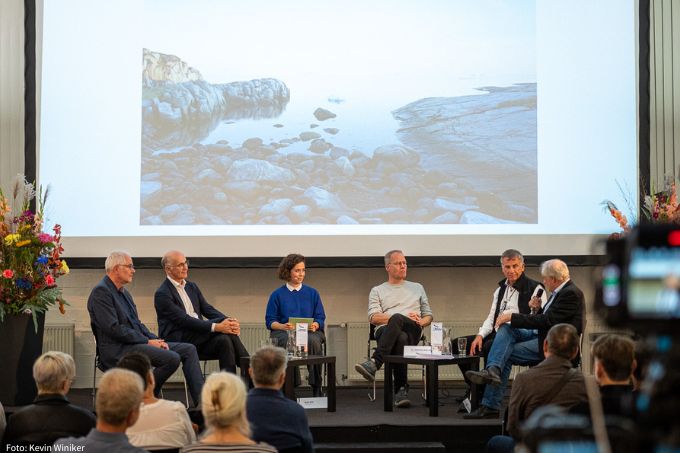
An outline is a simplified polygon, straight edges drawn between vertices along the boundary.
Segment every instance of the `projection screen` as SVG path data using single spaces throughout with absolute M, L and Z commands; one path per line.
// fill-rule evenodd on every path
M 43 0 L 38 6 L 38 182 L 51 188 L 47 220 L 61 224 L 69 257 L 101 257 L 113 249 L 126 249 L 136 256 L 158 256 L 170 247 L 183 249 L 189 257 L 267 257 L 297 251 L 310 256 L 343 257 L 379 255 L 395 247 L 412 256 L 492 256 L 511 246 L 531 255 L 591 255 L 592 239 L 618 229 L 601 204 L 605 198 L 636 211 L 638 146 L 635 1 L 609 0 L 461 0 L 373 1 L 162 0 L 70 1 Z

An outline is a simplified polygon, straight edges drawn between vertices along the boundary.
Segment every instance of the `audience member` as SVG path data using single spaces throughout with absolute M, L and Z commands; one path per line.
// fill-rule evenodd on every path
M 257 443 L 250 439 L 250 430 L 246 414 L 246 388 L 242 380 L 232 373 L 218 372 L 209 376 L 205 383 L 202 393 L 201 408 L 207 428 L 206 434 L 199 441 L 181 449 L 182 453 L 197 453 L 219 451 L 224 451 L 244 453 L 270 453 L 278 451 L 272 446 L 262 443 Z
M 162 257 L 161 264 L 167 277 L 156 291 L 154 297 L 154 303 L 157 315 L 160 335 L 168 341 L 184 342 L 194 344 L 201 359 L 217 359 L 222 370 L 235 373 L 240 358 L 249 355 L 239 336 L 240 332 L 240 323 L 236 318 L 228 317 L 209 304 L 196 284 L 186 280 L 188 276 L 189 262 L 181 251 L 169 251 Z
M 37 386 L 38 394 L 33 404 L 20 409 L 11 415 L 8 421 L 4 439 L 5 444 L 11 445 L 50 446 L 59 438 L 70 436 L 84 436 L 95 426 L 96 418 L 92 412 L 72 404 L 66 397 L 76 373 L 74 360 L 70 355 L 57 351 L 50 351 L 41 355 L 33 365 L 33 376 Z
M 156 398 L 153 393 L 154 385 L 154 377 L 150 361 L 146 355 L 138 352 L 130 352 L 121 358 L 117 365 L 118 368 L 127 369 L 136 373 L 145 381 L 145 388 L 139 418 L 135 424 L 127 429 L 126 433 L 131 444 L 138 447 L 146 449 L 178 448 L 190 444 L 196 440 L 196 435 L 186 409 L 183 404 L 177 401 L 170 401 Z
M 93 289 L 88 299 L 87 306 L 100 355 L 101 362 L 106 369 L 113 367 L 125 353 L 133 350 L 143 353 L 148 356 L 154 368 L 155 385 L 154 394 L 159 395 L 163 384 L 177 369 L 181 360 L 186 381 L 194 404 L 198 404 L 203 380 L 196 347 L 189 343 L 167 342 L 153 334 L 140 320 L 131 294 L 123 287 L 132 282 L 135 271 L 131 256 L 124 252 L 112 252 L 107 258 L 105 264 L 106 275 Z
M 403 355 L 404 346 L 417 344 L 422 335 L 422 329 L 432 322 L 433 316 L 424 288 L 421 284 L 407 281 L 407 261 L 401 250 L 391 250 L 384 257 L 385 268 L 388 275 L 388 281 L 372 289 L 369 295 L 368 312 L 369 322 L 376 326 L 375 335 L 377 346 L 372 358 L 355 365 L 355 370 L 370 382 L 374 382 L 376 372 L 383 366 L 383 357 L 390 354 Z M 395 364 L 393 367 L 394 385 L 396 396 L 394 401 L 397 407 L 409 407 L 407 373 L 407 365 Z
M 302 284 L 306 274 L 305 256 L 298 254 L 290 254 L 283 258 L 278 268 L 278 278 L 286 283 L 271 293 L 266 309 L 265 320 L 266 326 L 271 332 L 270 337 L 276 341 L 277 346 L 285 348 L 288 340 L 289 332 L 294 331 L 295 327 L 288 319 L 293 317 L 314 319 L 309 327 L 308 338 L 308 352 L 312 355 L 319 355 L 323 353 L 322 345 L 325 341 L 324 329 L 326 316 L 320 296 L 316 289 Z M 313 396 L 321 396 L 321 366 L 317 365 L 308 366 L 309 374 L 309 382 L 313 392 Z M 296 374 L 296 383 L 299 383 L 299 378 Z
M 551 404 L 566 407 L 572 407 L 583 401 L 587 400 L 584 378 L 580 370 L 572 367 L 572 361 L 579 352 L 579 336 L 575 327 L 569 324 L 557 324 L 550 329 L 543 344 L 545 359 L 534 367 L 517 375 L 513 384 L 508 408 L 507 429 L 510 436 L 494 436 L 487 445 L 487 452 L 512 452 L 515 442 L 521 438 L 520 425 L 525 420 L 539 407 Z
M 591 348 L 591 355 L 594 361 L 594 374 L 599 387 L 603 411 L 604 415 L 613 415 L 634 418 L 633 388 L 632 377 L 637 365 L 635 357 L 635 344 L 631 339 L 620 335 L 606 334 L 596 339 Z M 590 409 L 586 403 L 575 407 L 572 412 L 590 415 Z
M 249 391 L 247 402 L 247 416 L 252 428 L 252 438 L 256 441 L 265 442 L 277 448 L 279 451 L 308 453 L 313 451 L 313 441 L 304 409 L 300 405 L 284 396 L 280 390 L 285 381 L 287 360 L 286 351 L 280 348 L 271 346 L 266 346 L 256 351 L 250 359 L 250 367 L 249 372 L 255 387 Z
M 72 437 L 64 438 L 57 441 L 54 449 L 60 451 L 71 451 L 121 453 L 130 453 L 143 452 L 145 451 L 130 444 L 125 432 L 129 427 L 134 425 L 138 418 L 143 395 L 143 381 L 137 374 L 131 371 L 117 368 L 113 368 L 104 373 L 100 381 L 95 404 L 97 416 L 96 428 L 91 430 L 87 436 L 78 438 Z
M 497 332 L 484 369 L 480 371 L 467 371 L 465 376 L 476 384 L 494 384 L 486 386 L 481 404 L 478 409 L 463 417 L 472 419 L 487 418 L 495 418 L 499 416 L 502 401 L 513 364 L 533 364 L 544 359 L 544 354 L 542 346 L 550 328 L 558 323 L 568 323 L 575 327 L 579 335 L 582 330 L 582 320 L 584 309 L 584 299 L 582 291 L 571 281 L 568 267 L 563 261 L 556 259 L 545 261 L 541 266 L 544 286 L 553 293 L 542 308 L 538 300 L 531 300 L 529 306 L 535 310 L 536 314 L 506 313 L 499 315 L 496 321 Z
M 544 292 L 540 297 L 542 306 L 548 298 L 540 283 L 526 276 L 523 255 L 518 251 L 510 248 L 502 253 L 500 260 L 502 272 L 505 278 L 499 282 L 497 287 L 493 294 L 491 307 L 488 315 L 476 335 L 467 336 L 467 355 L 481 354 L 486 362 L 486 360 L 496 334 L 496 321 L 499 315 L 507 313 L 530 313 L 529 301 L 536 296 L 539 289 Z M 458 365 L 463 375 L 471 369 L 471 363 L 467 362 Z M 463 401 L 469 394 L 469 381 L 466 376 L 465 380 L 468 385 L 465 396 L 458 398 L 458 402 Z M 480 384 L 477 388 L 480 399 L 484 391 L 484 386 Z M 456 349 L 457 339 L 453 339 L 452 344 L 452 351 Z

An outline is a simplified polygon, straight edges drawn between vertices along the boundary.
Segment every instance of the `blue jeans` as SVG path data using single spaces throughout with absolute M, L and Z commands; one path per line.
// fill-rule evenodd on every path
M 498 330 L 486 362 L 486 368 L 493 366 L 501 370 L 501 384 L 496 386 L 487 384 L 481 404 L 491 409 L 500 410 L 502 401 L 513 364 L 527 364 L 539 361 L 541 357 L 539 352 L 537 335 L 533 330 L 514 328 L 507 324 L 503 324 Z

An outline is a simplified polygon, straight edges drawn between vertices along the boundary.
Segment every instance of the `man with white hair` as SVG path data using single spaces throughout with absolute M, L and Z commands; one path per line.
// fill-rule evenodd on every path
M 123 286 L 132 282 L 135 271 L 131 256 L 124 252 L 112 252 L 106 260 L 105 265 L 106 275 L 94 288 L 89 296 L 87 305 L 91 320 L 92 329 L 96 336 L 101 362 L 106 369 L 114 367 L 120 358 L 126 353 L 132 350 L 146 354 L 154 367 L 155 388 L 154 393 L 158 397 L 163 384 L 175 371 L 181 361 L 189 392 L 195 405 L 199 403 L 203 380 L 196 348 L 193 344 L 178 342 L 167 342 L 152 333 L 140 320 L 132 296 Z
M 141 377 L 129 370 L 114 368 L 104 373 L 99 385 L 95 403 L 97 415 L 96 428 L 91 430 L 87 436 L 78 438 L 70 437 L 56 441 L 54 451 L 79 451 L 83 452 L 136 453 L 145 451 L 130 444 L 125 432 L 127 428 L 135 424 L 139 416 L 144 386 Z
M 582 291 L 571 281 L 567 265 L 559 259 L 551 259 L 540 265 L 544 286 L 552 293 L 542 308 L 538 299 L 531 299 L 532 314 L 512 313 L 504 313 L 496 319 L 497 334 L 487 359 L 484 370 L 478 371 L 469 371 L 464 374 L 474 384 L 487 384 L 481 404 L 478 409 L 463 416 L 468 419 L 495 418 L 499 416 L 502 401 L 513 364 L 525 365 L 537 363 L 545 358 L 543 350 L 539 345 L 543 345 L 548 332 L 553 325 L 564 323 L 572 324 L 580 335 L 581 334 L 584 306 L 584 297 Z

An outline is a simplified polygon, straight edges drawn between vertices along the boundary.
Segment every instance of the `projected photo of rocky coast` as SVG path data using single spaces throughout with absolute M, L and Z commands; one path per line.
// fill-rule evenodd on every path
M 346 99 L 329 85 L 326 97 L 320 97 L 296 114 L 302 121 L 289 121 L 286 115 L 294 111 L 297 93 L 288 87 L 285 80 L 266 78 L 243 81 L 206 81 L 198 68 L 191 68 L 181 57 L 144 49 L 143 74 L 140 217 L 141 225 L 371 224 L 474 224 L 537 223 L 537 200 L 536 83 L 477 87 L 477 94 L 451 97 L 422 97 L 393 109 L 380 127 L 392 132 L 371 134 L 372 118 L 366 118 L 359 131 L 352 125 L 362 122 L 362 112 L 353 110 L 353 99 Z

